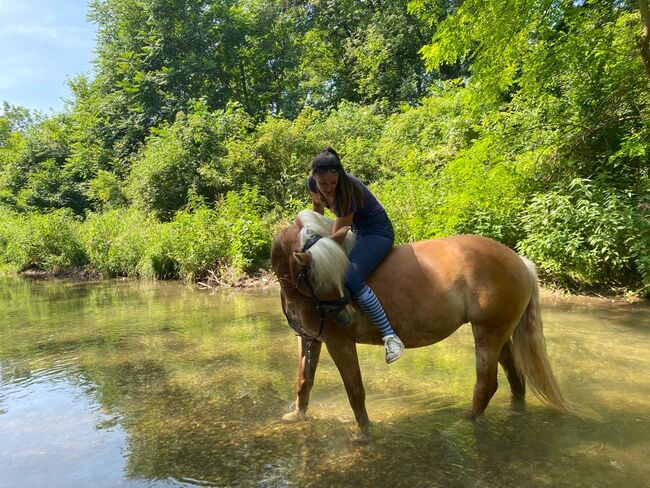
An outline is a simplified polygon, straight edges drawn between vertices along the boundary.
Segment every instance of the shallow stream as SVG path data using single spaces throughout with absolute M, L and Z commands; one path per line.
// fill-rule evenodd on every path
M 325 349 L 322 354 L 307 423 L 284 425 L 279 420 L 293 402 L 297 359 L 296 340 L 284 322 L 276 290 L 199 291 L 177 283 L 103 282 L 85 283 L 7 279 L 0 281 L 0 487 L 167 487 L 171 486 L 332 487 L 411 487 L 650 486 L 650 307 L 595 299 L 545 298 L 543 312 L 549 355 L 560 385 L 580 415 L 560 415 L 530 396 L 525 410 L 511 407 L 506 379 L 500 371 L 500 387 L 483 417 L 474 423 L 461 418 L 471 402 L 474 374 L 473 340 L 468 326 L 438 345 L 410 351 L 390 368 L 384 364 L 382 348 L 360 346 L 360 357 L 372 427 L 370 444 L 359 445 L 352 441 L 355 427 L 340 378 Z

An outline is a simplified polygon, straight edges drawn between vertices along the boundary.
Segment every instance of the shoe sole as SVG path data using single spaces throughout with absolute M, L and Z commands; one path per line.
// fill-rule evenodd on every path
M 402 353 L 396 357 L 393 358 L 389 360 L 387 358 L 386 362 L 387 364 L 391 364 L 391 363 L 396 361 L 397 360 L 402 357 L 403 353 L 403 350 Z

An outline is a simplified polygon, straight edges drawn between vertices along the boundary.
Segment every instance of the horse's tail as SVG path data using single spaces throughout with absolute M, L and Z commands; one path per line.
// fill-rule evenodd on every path
M 548 359 L 543 331 L 543 326 L 539 304 L 539 292 L 538 279 L 535 265 L 528 259 L 521 257 L 532 277 L 534 282 L 532 296 L 525 312 L 513 333 L 513 352 L 516 368 L 521 378 L 525 378 L 534 394 L 539 398 L 562 412 L 571 412 L 571 407 L 563 396 L 553 373 Z

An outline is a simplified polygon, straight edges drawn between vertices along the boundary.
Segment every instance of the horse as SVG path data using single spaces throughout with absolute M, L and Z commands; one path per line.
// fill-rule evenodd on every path
M 536 396 L 550 406 L 562 412 L 570 412 L 570 407 L 561 392 L 547 355 L 540 311 L 538 279 L 535 264 L 501 243 L 479 235 L 460 235 L 394 246 L 366 281 L 379 298 L 393 327 L 408 349 L 434 344 L 445 339 L 466 323 L 471 324 L 475 344 L 476 378 L 469 418 L 474 419 L 484 412 L 497 389 L 498 363 L 503 367 L 514 401 L 523 402 L 527 384 Z M 341 246 L 329 238 L 333 220 L 311 211 L 301 211 L 295 221 L 274 236 L 271 252 L 272 268 L 280 284 L 281 305 L 289 324 L 299 336 L 298 378 L 294 408 L 282 418 L 288 422 L 304 420 L 323 342 L 340 374 L 358 426 L 365 429 L 369 422 L 356 347 L 357 343 L 382 345 L 378 328 L 350 300 L 342 283 L 348 262 L 347 254 L 353 245 L 354 234 L 350 232 Z

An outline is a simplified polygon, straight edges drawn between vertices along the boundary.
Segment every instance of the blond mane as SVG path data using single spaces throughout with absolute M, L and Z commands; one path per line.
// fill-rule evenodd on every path
M 324 236 L 308 249 L 312 256 L 311 265 L 311 279 L 316 290 L 323 290 L 335 288 L 343 294 L 343 279 L 349 263 L 348 255 L 354 245 L 355 240 L 354 233 L 348 232 L 342 247 L 329 238 L 334 221 L 316 212 L 306 210 L 299 213 L 297 219 L 302 225 L 300 233 L 300 248 L 304 246 L 308 239 L 315 235 Z

